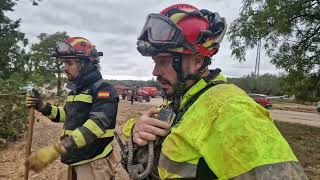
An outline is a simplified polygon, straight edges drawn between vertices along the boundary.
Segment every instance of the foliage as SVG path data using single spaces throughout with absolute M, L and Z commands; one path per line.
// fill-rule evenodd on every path
M 248 93 L 254 93 L 270 95 L 274 96 L 287 95 L 292 96 L 294 95 L 296 100 L 300 103 L 309 102 L 316 102 L 320 100 L 320 72 L 315 73 L 311 73 L 307 75 L 297 71 L 291 71 L 290 73 L 281 75 L 282 76 L 277 76 L 269 74 L 265 74 L 261 76 L 257 77 L 252 73 L 252 74 L 239 78 L 229 78 L 229 82 L 234 84 L 241 88 Z
M 43 33 L 38 36 L 39 42 L 31 45 L 31 55 L 29 61 L 29 67 L 33 69 L 38 74 L 42 76 L 44 82 L 48 84 L 53 84 L 52 80 L 55 80 L 58 88 L 57 89 L 57 94 L 61 93 L 62 85 L 63 62 L 59 59 L 52 57 L 51 56 L 52 51 L 56 46 L 57 41 L 61 41 L 67 38 L 68 38 L 68 36 L 66 32 L 56 32 L 55 34 L 51 34 L 51 35 L 44 33 Z
M 20 64 L 19 63 L 20 58 L 19 57 L 22 52 L 23 54 L 23 50 L 18 44 L 26 45 L 28 40 L 24 38 L 24 34 L 20 32 L 17 30 L 19 26 L 20 22 L 20 20 L 13 21 L 3 14 L 8 11 L 13 11 L 13 9 L 12 9 L 15 4 L 15 2 L 11 0 L 2 0 L 0 6 L 0 79 L 5 79 L 10 77 L 10 76 L 17 68 L 16 64 Z
M 20 137 L 25 130 L 26 121 L 26 109 L 24 105 L 24 96 L 20 94 L 20 89 L 18 88 L 27 84 L 30 79 L 28 79 L 28 75 L 25 62 L 30 58 L 29 54 L 25 52 L 24 48 L 28 44 L 28 40 L 25 38 L 23 33 L 18 30 L 20 23 L 20 19 L 16 20 L 12 20 L 5 15 L 6 12 L 13 11 L 13 7 L 19 0 L 1 0 L 0 7 L 0 138 L 5 139 L 14 140 Z M 37 5 L 40 0 L 31 0 L 33 5 Z
M 284 90 L 281 86 L 282 80 L 281 78 L 274 75 L 269 74 L 265 74 L 258 77 L 256 77 L 252 72 L 252 74 L 239 78 L 230 78 L 229 81 L 230 82 L 236 85 L 241 88 L 248 93 L 254 93 L 270 95 L 282 95 L 287 93 Z
M 239 16 L 231 25 L 229 32 L 229 40 L 231 41 L 232 55 L 240 61 L 245 61 L 246 50 L 254 47 L 257 43 L 258 39 L 262 38 L 265 42 L 264 47 L 267 51 L 267 55 L 271 57 L 271 62 L 279 68 L 289 71 L 299 71 L 307 74 L 314 71 L 318 71 L 320 67 L 320 4 L 319 0 L 243 0 L 243 5 Z
M 123 85 L 129 87 L 135 86 L 138 87 L 152 86 L 158 88 L 156 89 L 161 89 L 160 84 L 156 81 L 152 79 L 152 80 L 145 81 L 139 80 L 108 80 L 109 83 L 113 85 Z
M 27 118 L 26 108 L 24 104 L 25 96 L 21 94 L 18 88 L 21 85 L 16 82 L 11 80 L 3 81 L 5 80 L 0 80 L 0 138 L 4 139 L 15 140 L 19 138 L 22 135 L 26 128 Z
M 320 101 L 320 71 L 316 73 L 313 73 L 306 75 L 300 72 L 296 72 L 292 71 L 286 76 L 282 76 L 282 88 L 287 92 L 290 94 L 294 94 L 296 98 L 297 101 L 302 103 L 307 101 L 309 102 L 313 102 Z

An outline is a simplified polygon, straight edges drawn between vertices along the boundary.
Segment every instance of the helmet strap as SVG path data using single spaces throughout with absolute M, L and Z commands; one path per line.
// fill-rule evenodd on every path
M 177 75 L 177 79 L 178 81 L 176 87 L 176 91 L 174 97 L 173 110 L 177 113 L 179 110 L 180 102 L 185 90 L 185 82 L 183 69 L 182 64 L 182 55 L 180 54 L 175 54 L 173 57 L 172 62 L 172 66 L 175 71 L 176 71 Z

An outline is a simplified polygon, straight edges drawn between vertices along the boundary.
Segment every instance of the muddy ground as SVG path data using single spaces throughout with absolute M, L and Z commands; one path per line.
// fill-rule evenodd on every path
M 320 128 L 281 122 L 276 122 L 278 127 L 290 144 L 298 158 L 301 162 L 309 178 L 316 180 L 320 179 Z M 7 146 L 0 149 L 0 180 L 16 180 L 23 179 L 24 168 L 23 163 L 25 159 L 24 151 L 25 149 L 25 141 L 17 141 L 19 142 L 9 143 Z M 36 115 L 37 119 L 35 125 L 32 152 L 44 146 L 52 144 L 58 140 L 62 125 L 51 123 L 49 120 L 37 113 Z M 160 103 L 161 99 L 152 99 L 152 103 L 135 103 L 132 105 L 127 101 L 121 101 L 120 103 L 116 129 L 119 134 L 121 134 L 120 130 L 124 123 L 128 118 L 140 116 L 147 109 Z M 63 179 L 67 167 L 57 160 L 42 172 L 38 174 L 30 173 L 30 179 L 35 180 L 56 180 Z M 114 162 L 116 166 L 116 179 L 130 179 L 119 163 L 120 160 L 119 153 L 119 148 L 116 142 L 113 142 L 115 155 Z

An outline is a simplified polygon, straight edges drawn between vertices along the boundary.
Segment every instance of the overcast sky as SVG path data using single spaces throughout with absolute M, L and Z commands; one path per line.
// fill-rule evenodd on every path
M 69 36 L 79 36 L 87 38 L 96 46 L 99 51 L 103 51 L 104 55 L 101 60 L 102 70 L 103 77 L 107 79 L 139 79 L 148 80 L 152 78 L 152 74 L 153 63 L 151 58 L 141 56 L 136 49 L 137 36 L 138 36 L 144 23 L 146 15 L 150 13 L 158 13 L 167 6 L 182 2 L 191 4 L 201 9 L 219 12 L 221 16 L 225 17 L 229 25 L 238 16 L 241 6 L 241 0 L 192 0 L 182 1 L 172 0 L 168 1 L 154 0 L 51 0 L 44 0 L 37 6 L 32 6 L 29 0 L 20 0 L 12 13 L 6 14 L 13 19 L 22 18 L 20 29 L 32 43 L 37 42 L 37 36 L 41 33 L 45 33 L 52 34 L 58 31 L 66 31 Z M 223 74 L 229 77 L 239 77 L 254 72 L 256 51 L 255 49 L 247 53 L 247 61 L 240 63 L 231 56 L 230 44 L 225 37 L 218 54 L 214 56 L 211 68 L 221 67 Z M 274 65 L 270 64 L 268 59 L 262 50 L 261 57 L 260 74 L 268 73 L 277 74 L 279 71 L 275 69 Z

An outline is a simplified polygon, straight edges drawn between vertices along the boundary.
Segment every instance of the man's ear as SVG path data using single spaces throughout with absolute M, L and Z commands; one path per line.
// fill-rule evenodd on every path
M 85 65 L 84 61 L 82 61 L 78 60 L 80 61 L 76 61 L 78 69 L 81 70 Z
M 204 56 L 203 56 L 200 54 L 196 54 L 193 59 L 193 63 L 196 70 L 198 70 L 203 66 L 204 62 Z

